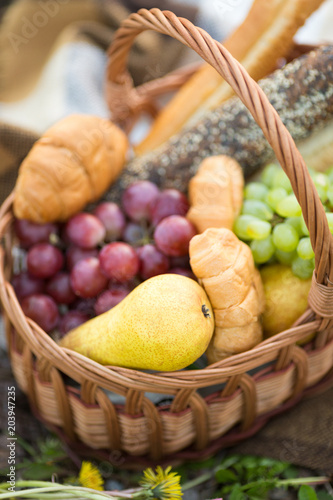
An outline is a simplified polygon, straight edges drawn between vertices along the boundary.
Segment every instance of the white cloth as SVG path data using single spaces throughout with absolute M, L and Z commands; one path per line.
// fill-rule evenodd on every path
M 98 47 L 82 41 L 63 45 L 55 52 L 43 69 L 37 85 L 29 96 L 20 101 L 8 103 L 0 102 L 0 120 L 7 123 L 27 128 L 41 134 L 56 121 L 74 112 L 90 113 L 103 117 L 107 117 L 109 113 L 104 97 L 104 90 L 103 86 L 106 61 L 106 54 Z M 205 0 L 183 0 L 181 1 L 199 6 L 199 15 L 196 23 L 211 34 L 216 39 L 223 40 L 245 18 L 253 0 L 213 0 L 209 2 Z M 333 0 L 326 0 L 322 6 L 308 20 L 306 24 L 297 35 L 297 41 L 305 43 L 333 42 Z M 133 141 L 136 142 L 142 136 L 141 132 Z

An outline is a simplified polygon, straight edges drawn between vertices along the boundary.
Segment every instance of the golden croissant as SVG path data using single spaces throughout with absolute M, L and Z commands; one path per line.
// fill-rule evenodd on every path
M 122 130 L 108 120 L 94 116 L 77 114 L 68 116 L 48 129 L 34 145 L 29 153 L 20 166 L 18 178 L 16 183 L 13 209 L 16 217 L 39 223 L 58 221 L 64 221 L 74 214 L 83 209 L 86 204 L 98 200 L 120 173 L 124 165 L 128 146 L 128 139 Z

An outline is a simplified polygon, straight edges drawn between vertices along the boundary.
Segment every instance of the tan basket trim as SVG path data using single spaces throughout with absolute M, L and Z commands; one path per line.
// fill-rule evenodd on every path
M 333 329 L 323 329 L 325 330 L 321 330 L 316 336 L 315 341 L 315 349 L 323 347 L 328 343 L 333 330 Z
M 143 412 L 143 407 L 142 409 L 144 395 L 143 391 L 133 390 L 135 389 L 129 389 L 126 396 L 125 409 L 124 408 L 125 413 L 127 413 L 131 415 L 142 414 Z
M 108 437 L 108 445 L 110 449 L 120 450 L 121 446 L 121 430 L 118 422 L 117 413 L 115 408 L 113 404 L 104 392 L 99 388 L 96 393 L 96 399 L 100 407 L 103 411 L 105 419 L 105 425 Z
M 314 271 L 312 278 L 312 285 L 308 297 L 308 303 L 311 308 L 319 317 L 323 319 L 319 328 L 319 331 L 328 329 L 332 328 L 333 324 L 333 283 L 329 278 L 326 286 L 322 284 L 317 282 L 316 277 Z
M 149 444 L 149 449 L 151 458 L 155 460 L 159 460 L 163 456 L 164 452 L 163 447 L 163 434 L 162 423 L 160 415 L 156 407 L 148 398 L 144 397 L 143 400 L 143 411 L 146 418 L 149 423 L 147 436 Z
M 268 412 L 269 412 L 283 404 L 288 400 L 289 400 L 293 390 L 294 385 L 296 368 L 293 363 L 278 372 L 272 371 L 257 378 L 255 382 L 257 395 L 257 415 L 263 415 Z
M 275 366 L 275 371 L 279 371 L 287 367 L 291 362 L 293 357 L 294 345 L 292 344 L 282 348 L 280 352 Z
M 91 381 L 87 379 L 85 379 L 81 384 L 80 394 L 81 398 L 82 401 L 86 404 L 96 404 L 96 395 L 97 385 Z
M 296 378 L 293 392 L 291 398 L 295 397 L 302 393 L 305 388 L 308 375 L 308 357 L 304 350 L 297 346 L 294 346 L 293 353 L 293 361 L 295 365 L 296 369 Z
M 41 382 L 36 374 L 35 380 L 36 386 L 36 392 L 37 406 L 38 410 L 44 421 L 49 422 L 63 428 L 63 422 L 57 399 L 55 393 L 54 388 L 50 382 Z
M 221 394 L 221 397 L 227 397 L 233 394 L 239 386 L 241 375 L 236 375 L 234 376 L 229 378 L 228 383 L 227 381 L 226 385 Z
M 56 368 L 52 367 L 51 372 L 50 370 L 51 381 L 60 415 L 62 422 L 63 427 L 66 433 L 71 440 L 76 440 L 74 429 L 72 414 L 65 385 L 62 376 Z
M 256 386 L 253 379 L 247 374 L 243 374 L 239 380 L 239 384 L 242 390 L 243 402 L 242 422 L 241 427 L 244 431 L 251 427 L 256 417 L 257 409 L 257 399 Z
M 332 367 L 333 363 L 333 338 L 327 345 L 322 348 L 312 351 L 308 352 L 308 374 L 306 382 L 306 387 L 309 387 L 317 383 L 329 372 Z
M 195 390 L 193 389 L 180 389 L 177 393 L 172 402 L 170 406 L 170 411 L 173 412 L 177 413 L 182 411 L 186 409 L 189 405 L 190 398 L 191 398 Z
M 208 409 L 207 405 L 205 401 L 197 392 L 193 392 L 189 401 L 190 406 L 193 414 L 193 418 L 196 434 L 195 446 L 197 450 L 202 450 L 208 445 L 209 441 L 209 428 L 208 413 Z
M 25 390 L 28 397 L 31 405 L 36 408 L 37 407 L 37 403 L 35 389 L 35 385 L 33 369 L 34 360 L 33 359 L 33 355 L 27 344 L 25 344 L 23 349 L 22 362 L 23 371 L 25 379 Z
M 41 382 L 51 382 L 51 371 L 53 367 L 49 360 L 43 357 L 36 361 L 36 369 L 38 373 L 38 376 Z

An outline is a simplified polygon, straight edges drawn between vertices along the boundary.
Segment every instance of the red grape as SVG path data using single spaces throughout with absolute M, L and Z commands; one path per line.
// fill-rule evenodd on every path
M 122 198 L 122 203 L 125 213 L 134 221 L 140 221 L 145 219 L 149 219 L 151 207 L 159 195 L 160 192 L 158 187 L 150 181 L 139 181 L 132 184 L 124 191 Z
M 128 244 L 121 242 L 113 242 L 115 243 L 110 243 L 103 247 L 99 255 L 99 260 L 103 271 L 108 278 L 120 282 L 130 281 L 137 273 L 139 269 L 139 259 L 134 249 Z
M 166 217 L 173 215 L 178 215 L 185 216 L 189 209 L 189 204 L 187 199 L 185 195 L 179 191 L 175 189 L 167 189 L 162 191 L 158 198 L 156 199 L 151 208 L 151 219 L 154 226 L 156 226 L 160 221 Z
M 197 281 L 197 279 L 193 272 L 190 269 L 178 267 L 174 267 L 169 269 L 168 273 L 173 274 L 177 274 L 188 277 Z
M 79 261 L 73 268 L 70 274 L 70 283 L 76 295 L 86 298 L 94 297 L 102 291 L 107 286 L 108 280 L 106 276 L 103 273 L 98 259 L 94 257 L 89 257 Z
M 164 218 L 157 226 L 154 233 L 154 237 L 157 248 L 167 255 L 170 256 L 183 256 L 187 254 L 189 250 L 189 242 L 196 233 L 194 225 L 184 217 L 178 215 L 174 215 Z
M 21 304 L 23 312 L 26 316 L 30 318 L 38 324 L 41 328 L 47 332 L 49 332 L 58 325 L 59 318 L 59 314 L 57 306 L 54 300 L 50 296 L 43 294 L 34 294 L 24 298 Z
M 142 279 L 147 279 L 157 275 L 166 273 L 169 268 L 169 261 L 168 257 L 159 251 L 153 244 L 147 244 L 137 249 L 137 255 L 139 256 L 140 264 L 139 273 Z
M 66 259 L 67 267 L 70 271 L 78 261 L 88 257 L 98 257 L 99 253 L 98 249 L 96 248 L 88 249 L 84 249 L 77 246 L 72 245 L 67 249 L 66 254 Z
M 75 310 L 71 310 L 66 313 L 61 317 L 59 325 L 59 329 L 61 334 L 63 335 L 67 333 L 69 331 L 79 326 L 90 319 L 89 315 L 83 312 Z
M 137 223 L 131 222 L 129 222 L 126 226 L 123 233 L 123 240 L 128 243 L 135 246 L 139 244 L 147 238 L 147 232 L 143 226 Z
M 71 304 L 77 298 L 73 291 L 71 287 L 69 274 L 66 272 L 59 272 L 49 280 L 46 286 L 46 293 L 52 297 L 57 303 L 62 304 Z
M 95 305 L 95 312 L 97 316 L 109 310 L 115 306 L 119 303 L 129 294 L 129 290 L 117 288 L 113 288 L 105 291 L 101 293 L 101 294 L 97 299 Z
M 22 272 L 13 276 L 11 282 L 17 297 L 20 300 L 30 295 L 43 293 L 45 285 L 44 280 L 31 276 L 26 272 Z
M 23 219 L 16 219 L 14 224 L 15 232 L 20 241 L 21 247 L 28 248 L 37 243 L 50 241 L 50 235 L 58 233 L 58 226 L 52 223 L 39 224 Z
M 83 212 L 74 216 L 67 222 L 65 231 L 70 241 L 76 245 L 83 248 L 94 248 L 104 240 L 106 234 L 106 230 L 103 224 L 96 216 L 89 213 L 83 213 Z
M 49 243 L 37 243 L 29 249 L 27 256 L 27 264 L 28 272 L 32 275 L 39 278 L 48 278 L 56 274 L 63 267 L 64 263 L 64 257 L 62 253 L 58 248 L 54 246 Z
M 75 302 L 70 305 L 71 309 L 87 315 L 91 318 L 91 317 L 95 316 L 95 312 L 94 307 L 96 300 L 95 296 L 90 298 L 78 298 Z
M 114 241 L 120 239 L 121 236 L 125 227 L 126 221 L 125 217 L 118 205 L 112 202 L 103 202 L 96 207 L 93 213 L 97 217 L 98 217 L 103 224 L 106 230 L 106 235 L 105 239 L 109 242 Z
M 170 260 L 170 267 L 173 268 L 180 268 L 191 269 L 189 255 L 184 255 L 186 256 L 175 257 L 171 257 Z

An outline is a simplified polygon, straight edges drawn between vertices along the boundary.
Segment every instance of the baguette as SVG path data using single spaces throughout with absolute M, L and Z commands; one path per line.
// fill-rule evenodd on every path
M 264 136 L 262 131 L 240 99 L 234 97 L 214 110 L 206 112 L 205 117 L 194 126 L 187 128 L 155 150 L 140 157 L 135 158 L 127 164 L 122 174 L 106 195 L 109 200 L 119 200 L 122 191 L 134 181 L 147 179 L 157 184 L 161 189 L 173 187 L 187 193 L 189 180 L 194 176 L 202 160 L 206 157 L 214 155 L 227 155 L 235 159 L 241 166 L 246 178 L 253 174 L 266 163 L 274 159 L 274 153 Z M 321 145 L 322 151 L 333 143 L 332 136 L 324 132 L 326 127 L 331 129 L 333 121 L 333 46 L 326 45 L 298 58 L 259 82 L 259 84 L 278 113 L 297 144 L 301 143 L 303 150 L 306 151 L 306 143 L 314 145 L 311 135 L 315 136 L 317 142 L 322 135 L 324 141 Z M 305 161 L 311 156 L 311 150 L 308 149 Z M 313 156 L 312 168 L 318 168 Z
M 277 0 L 273 1 L 261 0 L 255 0 L 244 22 L 223 42 L 224 46 L 245 68 L 256 81 L 272 72 L 276 67 L 277 61 L 287 55 L 293 44 L 293 38 L 299 27 L 303 25 L 306 19 L 322 4 L 324 0 Z M 135 149 L 138 155 L 157 147 L 179 131 L 184 126 L 195 122 L 209 109 L 213 109 L 232 96 L 233 91 L 213 67 L 205 63 L 199 71 L 182 87 L 157 117 L 148 135 Z

